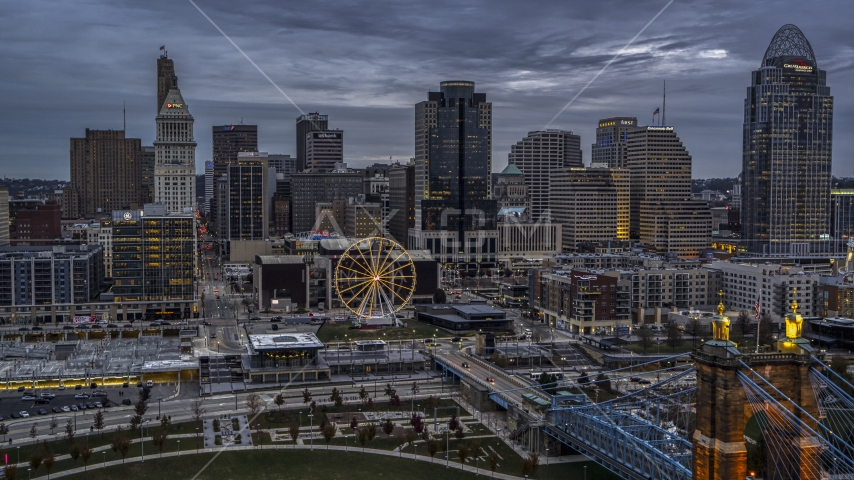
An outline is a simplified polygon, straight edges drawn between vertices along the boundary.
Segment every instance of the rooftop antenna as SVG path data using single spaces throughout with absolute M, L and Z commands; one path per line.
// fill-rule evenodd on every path
M 666 78 L 664 81 L 663 95 L 662 114 L 661 119 L 662 125 L 667 125 L 666 122 Z
M 241 116 L 239 125 L 243 125 L 244 124 L 243 120 L 243 116 L 242 118 Z

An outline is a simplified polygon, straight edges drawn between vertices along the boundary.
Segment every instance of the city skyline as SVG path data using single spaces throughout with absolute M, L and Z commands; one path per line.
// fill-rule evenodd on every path
M 407 4 L 343 6 L 308 12 L 262 4 L 236 6 L 197 3 L 304 111 L 328 114 L 336 127 L 348 132 L 345 160 L 355 167 L 414 156 L 412 107 L 441 81 L 456 78 L 472 80 L 494 103 L 493 172 L 503 170 L 512 144 L 548 122 L 666 2 L 645 5 L 612 3 L 605 5 L 558 5 L 540 9 L 511 5 L 472 4 L 455 20 L 446 20 L 450 6 L 425 7 Z M 196 118 L 197 174 L 211 157 L 210 126 L 241 122 L 259 125 L 259 148 L 272 153 L 295 154 L 294 121 L 299 114 L 189 3 L 136 6 L 72 5 L 46 9 L 36 3 L 12 6 L 0 22 L 3 54 L 15 68 L 0 77 L 6 110 L 18 114 L 5 117 L 0 164 L 8 177 L 68 178 L 68 138 L 81 136 L 86 129 L 122 129 L 122 102 L 127 104 L 127 135 L 149 146 L 154 139 L 155 58 L 164 43 L 181 78 L 182 91 Z M 588 164 L 598 119 L 614 116 L 637 116 L 639 126 L 651 123 L 653 110 L 661 106 L 662 80 L 668 82 L 668 123 L 676 126 L 693 157 L 695 177 L 736 176 L 740 170 L 744 88 L 775 31 L 785 23 L 794 23 L 803 30 L 835 89 L 835 128 L 844 132 L 854 124 L 852 93 L 844 88 L 854 82 L 846 19 L 851 6 L 838 1 L 817 12 L 806 5 L 783 1 L 773 5 L 699 5 L 675 2 L 549 127 L 575 131 L 581 138 L 584 163 Z M 845 161 L 854 147 L 854 140 L 837 137 L 835 175 L 852 175 L 850 163 Z M 466 19 L 478 18 L 479 25 L 457 31 Z M 452 44 L 471 42 L 471 49 L 450 50 Z M 110 18 L 110 22 L 91 23 L 91 18 Z M 30 39 L 33 32 L 40 32 L 39 42 Z M 465 56 L 446 54 L 461 50 Z M 500 30 L 493 40 L 488 33 Z M 49 50 L 40 41 L 52 42 Z

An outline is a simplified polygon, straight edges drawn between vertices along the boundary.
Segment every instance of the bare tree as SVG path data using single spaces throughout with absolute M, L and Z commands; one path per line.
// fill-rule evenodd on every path
M 35 423 L 34 422 L 30 429 L 29 436 L 34 440 L 38 435 L 37 424 Z
M 363 428 L 359 429 L 357 438 L 360 444 L 362 445 L 363 451 L 368 440 L 368 435 L 367 428 L 363 427 Z
M 294 448 L 295 448 L 297 441 L 298 438 L 300 434 L 300 426 L 296 423 L 294 423 L 290 425 L 289 430 L 289 434 L 291 438 L 294 443 Z
M 312 395 L 308 388 L 306 387 L 302 393 L 303 397 L 303 404 L 307 404 L 312 402 Z
M 103 429 L 105 428 L 105 424 L 103 412 L 100 410 L 96 412 L 93 418 L 93 427 L 97 430 L 103 435 Z
M 204 415 L 207 413 L 207 409 L 203 405 L 203 399 L 198 399 L 191 402 L 190 408 L 194 421 L 200 424 Z
M 82 459 L 84 463 L 84 471 L 86 471 L 87 464 L 91 457 L 93 453 L 93 449 L 87 445 L 81 447 L 80 454 Z
M 466 444 L 462 443 L 458 445 L 458 455 L 460 459 L 460 464 L 464 464 L 466 460 L 469 456 L 471 452 L 470 447 Z
M 432 463 L 436 453 L 437 453 L 438 449 L 438 442 L 434 439 L 431 438 L 426 442 L 428 454 L 431 456 L 431 463 Z
M 0 422 L 0 432 L 3 436 L 3 439 L 4 443 L 6 439 L 6 436 L 9 432 L 9 428 L 4 422 Z
M 17 472 L 17 465 L 13 464 L 9 464 L 11 465 L 6 465 L 3 470 L 5 479 L 8 480 L 16 480 Z
M 57 421 L 55 416 L 53 416 L 49 425 L 51 432 L 52 436 L 55 432 L 55 430 L 58 426 L 58 421 Z
M 274 399 L 274 402 L 278 409 L 280 410 L 283 405 L 285 404 L 285 400 L 282 394 L 283 393 L 278 393 Z
M 497 469 L 499 460 L 499 455 L 495 452 L 490 452 L 488 456 L 488 460 L 490 464 L 490 469 L 492 473 L 493 478 L 494 474 Z
M 682 344 L 683 334 L 682 330 L 677 322 L 671 320 L 666 323 L 665 328 L 667 337 L 666 341 L 673 351 Z
M 135 414 L 141 417 L 144 416 L 147 411 L 148 407 L 148 405 L 147 401 L 141 398 L 140 398 L 136 404 L 134 406 L 134 410 Z
M 644 325 L 636 331 L 639 338 L 639 342 L 644 354 L 648 352 L 647 351 L 653 344 L 654 331 Z
M 56 461 L 56 457 L 53 453 L 49 453 L 43 458 L 42 462 L 48 474 L 48 480 L 50 479 L 50 473 Z
M 71 447 L 69 451 L 69 455 L 72 460 L 76 464 L 77 459 L 80 457 L 81 453 L 81 448 L 79 444 L 75 443 L 71 446 Z
M 336 426 L 330 423 L 330 424 L 325 426 L 322 430 L 322 434 L 327 444 L 327 450 L 329 445 L 329 444 L 336 434 L 337 430 Z
M 263 401 L 260 396 L 254 393 L 247 394 L 245 401 L 245 405 L 250 416 L 256 415 L 261 409 L 263 405 Z

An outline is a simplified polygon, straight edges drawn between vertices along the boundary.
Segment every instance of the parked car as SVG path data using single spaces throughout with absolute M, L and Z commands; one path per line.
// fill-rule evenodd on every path
M 279 329 L 279 325 L 277 324 L 273 324 L 271 328 L 273 330 L 277 330 Z
M 23 392 L 25 389 L 25 387 L 23 386 L 19 386 L 17 390 L 19 392 Z
M 97 383 L 95 382 L 91 382 L 90 384 L 90 388 L 92 389 L 96 389 L 97 387 Z
M 107 392 L 100 390 L 95 390 L 97 391 L 93 392 L 92 397 L 105 397 L 108 395 Z
M 15 419 L 19 418 L 23 418 L 22 417 L 19 412 L 18 414 L 14 412 L 10 414 L 11 418 Z
M 89 395 L 85 393 L 79 393 L 74 396 L 75 399 L 88 399 L 89 397 Z
M 20 417 L 25 418 L 29 418 L 30 416 L 28 412 L 26 411 L 23 411 L 19 412 Z
M 32 395 L 25 395 L 20 399 L 23 401 L 32 401 L 36 400 L 37 397 L 36 397 Z
M 34 399 L 34 404 L 47 404 L 49 403 L 51 399 L 47 398 L 39 398 L 41 397 Z
M 38 415 L 45 415 L 49 413 L 47 410 L 42 408 L 37 410 Z
M 63 391 L 66 389 L 65 385 L 59 385 L 58 388 L 58 390 Z
M 61 411 L 64 412 L 70 412 L 72 409 L 68 406 L 63 406 L 62 408 L 61 406 Z
M 129 382 L 124 382 L 122 385 L 123 388 L 128 388 L 129 386 Z
M 35 331 L 42 331 L 43 329 L 44 328 L 37 326 L 32 327 L 32 330 Z
M 87 408 L 85 403 L 78 403 L 77 406 L 79 410 L 86 410 L 86 408 Z
M 68 407 L 71 411 L 75 411 L 75 412 L 79 410 L 78 406 L 76 405 L 70 405 L 72 406 Z
M 110 323 L 110 324 L 105 325 L 109 328 L 118 328 L 118 325 Z
M 77 326 L 77 329 L 90 329 L 90 327 L 89 325 L 81 324 Z
M 133 402 L 130 399 L 126 398 L 122 400 L 122 404 L 125 405 L 132 405 Z
M 17 330 L 23 332 L 29 331 L 30 330 L 26 327 L 21 327 Z
M 39 397 L 52 399 L 56 397 L 56 395 L 49 392 L 42 392 Z
M 62 412 L 62 408 L 58 407 L 52 407 L 51 411 L 52 410 L 55 413 L 60 413 Z
M 251 321 L 260 321 L 261 319 L 261 317 L 257 316 L 253 316 L 248 319 Z
M 463 340 L 459 337 L 454 337 L 453 339 L 452 337 L 451 343 L 459 343 Z
M 99 402 L 95 402 L 94 404 L 95 408 L 99 408 L 97 409 L 103 408 L 103 404 Z
M 153 387 L 153 381 L 151 380 L 147 380 L 146 382 L 146 386 L 149 387 Z
M 75 386 L 75 390 L 79 390 L 82 389 L 82 385 L 78 385 L 80 384 L 76 385 Z
M 214 339 L 218 337 L 217 336 L 215 332 L 210 334 L 210 338 Z
M 127 328 L 133 328 L 133 325 L 131 324 L 123 324 L 122 327 Z
M 150 325 L 150 327 L 160 327 L 160 323 L 158 322 L 151 322 Z
M 87 409 L 94 409 L 96 408 L 93 402 L 87 402 L 86 405 Z

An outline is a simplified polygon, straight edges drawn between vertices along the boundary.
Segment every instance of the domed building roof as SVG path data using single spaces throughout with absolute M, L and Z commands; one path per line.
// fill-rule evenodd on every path
M 818 67 L 812 47 L 801 30 L 796 26 L 792 24 L 786 24 L 777 31 L 771 41 L 765 53 L 761 66 L 777 66 L 781 59 L 785 57 L 800 57 L 813 63 L 816 68 Z

